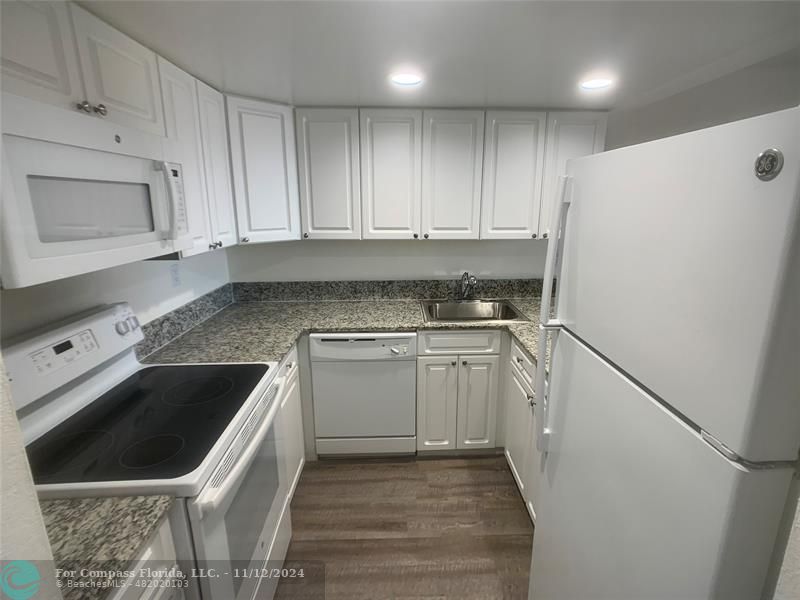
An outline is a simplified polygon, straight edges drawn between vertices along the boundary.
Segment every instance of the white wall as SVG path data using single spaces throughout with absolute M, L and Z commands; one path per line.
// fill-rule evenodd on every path
M 285 281 L 426 279 L 457 278 L 466 270 L 482 278 L 521 278 L 542 277 L 547 243 L 542 240 L 437 240 L 372 240 L 350 241 L 307 240 L 303 241 L 253 245 L 241 245 L 228 250 L 228 256 L 231 281 Z
M 5 340 L 18 334 L 101 304 L 122 301 L 129 301 L 142 323 L 146 323 L 229 282 L 228 265 L 224 251 L 211 252 L 178 261 L 142 261 L 36 286 L 0 291 L 0 337 Z
M 678 134 L 800 105 L 800 48 L 792 51 L 764 61 L 662 100 L 637 108 L 612 110 L 609 114 L 606 142 L 606 150 Z
M 42 579 L 39 590 L 34 597 L 43 599 L 61 598 L 55 583 L 51 550 L 38 502 L 18 423 L 12 405 L 7 381 L 0 356 L 0 452 L 2 491 L 0 517 L 0 557 L 2 561 L 23 559 L 47 562 L 37 562 Z

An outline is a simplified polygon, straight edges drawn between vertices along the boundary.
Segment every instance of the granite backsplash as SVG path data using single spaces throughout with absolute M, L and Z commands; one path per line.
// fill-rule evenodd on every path
M 207 319 L 227 306 L 234 301 L 232 284 L 228 283 L 142 326 L 144 340 L 135 346 L 136 356 L 140 359 L 150 354 Z
M 260 282 L 237 282 L 224 285 L 142 326 L 145 339 L 136 346 L 136 354 L 139 359 L 146 357 L 234 302 L 296 302 L 439 299 L 456 297 L 461 280 L 441 280 L 324 281 Z M 542 279 L 479 279 L 474 290 L 474 298 L 523 298 L 541 295 Z
M 377 300 L 440 299 L 456 297 L 461 280 L 376 280 L 372 281 L 301 281 L 279 282 L 233 282 L 233 294 L 236 302 L 268 301 L 313 301 Z M 517 298 L 541 295 L 542 279 L 478 279 L 473 296 L 477 298 Z

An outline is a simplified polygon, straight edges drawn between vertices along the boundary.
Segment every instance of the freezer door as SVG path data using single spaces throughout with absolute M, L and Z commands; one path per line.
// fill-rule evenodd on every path
M 800 433 L 800 320 L 797 313 L 800 297 L 800 107 L 569 162 L 572 189 L 565 233 L 557 317 L 573 332 L 713 436 L 749 461 L 792 460 L 797 456 Z M 770 181 L 762 181 L 754 174 L 757 155 L 770 148 L 780 149 L 784 157 L 783 171 Z
M 566 332 L 561 332 L 553 346 L 548 425 L 553 431 L 549 450 L 540 464 L 536 530 L 534 537 L 530 599 L 535 600 L 708 600 L 748 600 L 759 599 L 792 473 L 790 469 L 748 471 L 728 461 L 639 388 Z

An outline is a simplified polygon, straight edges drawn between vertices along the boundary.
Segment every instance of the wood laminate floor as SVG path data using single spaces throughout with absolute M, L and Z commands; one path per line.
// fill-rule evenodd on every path
M 279 600 L 451 600 L 526 600 L 532 541 L 532 526 L 505 459 L 501 456 L 485 458 L 334 460 L 307 463 L 291 504 L 293 535 L 285 566 L 303 568 L 306 578 L 282 579 L 275 597 Z

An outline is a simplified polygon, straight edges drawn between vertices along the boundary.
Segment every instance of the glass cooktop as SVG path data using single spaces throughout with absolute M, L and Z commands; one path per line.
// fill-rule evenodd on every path
M 216 364 L 212 365 L 180 365 L 147 367 L 137 372 L 26 448 L 36 484 L 58 484 L 97 481 L 118 481 L 174 478 L 187 474 L 199 466 L 268 369 L 264 364 Z

